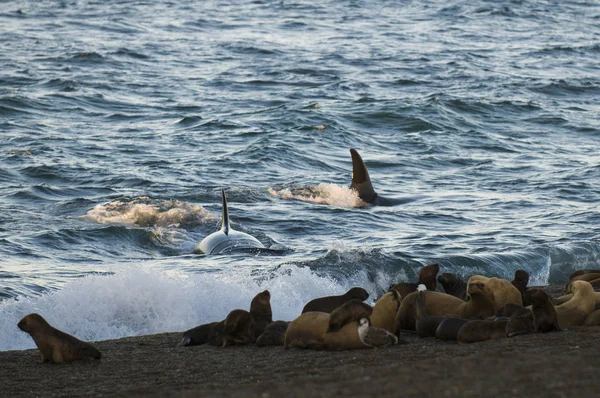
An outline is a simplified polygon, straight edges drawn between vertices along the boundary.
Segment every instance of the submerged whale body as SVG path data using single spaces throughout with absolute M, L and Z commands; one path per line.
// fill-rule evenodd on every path
M 387 206 L 391 206 L 405 202 L 407 201 L 396 200 L 385 198 L 377 194 L 374 189 L 367 169 L 359 153 L 354 149 L 349 149 L 352 157 L 353 172 L 352 175 L 352 182 L 350 188 L 357 192 L 361 200 L 372 205 Z
M 199 253 L 203 253 L 208 255 L 217 254 L 240 250 L 257 249 L 265 249 L 264 245 L 254 237 L 246 233 L 234 230 L 230 226 L 227 203 L 224 190 L 222 190 L 222 225 L 220 230 L 211 234 L 206 237 L 195 247 L 194 252 Z

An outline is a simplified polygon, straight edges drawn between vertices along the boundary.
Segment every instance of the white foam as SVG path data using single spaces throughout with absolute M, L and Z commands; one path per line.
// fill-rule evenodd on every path
M 175 200 L 161 201 L 152 200 L 146 197 L 139 197 L 141 198 L 119 200 L 97 205 L 81 218 L 98 223 L 105 224 L 116 224 L 133 225 L 145 227 L 171 227 L 180 228 L 204 224 L 207 222 L 213 222 L 217 218 L 200 205 Z
M 93 275 L 84 277 L 67 285 L 61 290 L 36 297 L 11 299 L 0 302 L 0 351 L 34 348 L 34 344 L 29 335 L 19 330 L 16 325 L 22 317 L 33 312 L 39 313 L 53 326 L 86 341 L 93 341 L 164 332 L 180 332 L 204 323 L 223 319 L 231 310 L 239 308 L 248 310 L 251 299 L 259 292 L 266 289 L 270 291 L 274 319 L 291 320 L 298 316 L 305 303 L 316 297 L 342 294 L 353 286 L 362 286 L 372 294 L 376 288 L 374 283 L 365 285 L 366 275 L 359 273 L 342 283 L 326 277 L 318 276 L 308 269 L 289 264 L 280 266 L 274 273 L 257 274 L 250 269 L 235 269 L 218 273 L 186 274 L 144 268 L 137 266 L 125 269 L 113 275 Z
M 295 199 L 313 203 L 331 205 L 345 207 L 363 207 L 369 204 L 361 200 L 356 190 L 351 189 L 347 186 L 343 186 L 335 184 L 326 183 L 322 183 L 316 186 L 310 186 L 299 188 L 286 188 L 278 190 L 269 187 L 268 192 L 273 196 L 288 199 Z

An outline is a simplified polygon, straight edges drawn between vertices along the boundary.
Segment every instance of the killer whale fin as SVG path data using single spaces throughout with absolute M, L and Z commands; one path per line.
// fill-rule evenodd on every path
M 353 169 L 352 176 L 352 182 L 350 188 L 356 190 L 360 198 L 364 201 L 370 203 L 374 202 L 378 196 L 372 185 L 368 171 L 359 153 L 354 149 L 350 149 L 352 160 Z
M 222 224 L 221 231 L 227 235 L 228 235 L 230 228 L 230 224 L 228 214 L 228 209 L 227 202 L 224 189 L 222 187 Z

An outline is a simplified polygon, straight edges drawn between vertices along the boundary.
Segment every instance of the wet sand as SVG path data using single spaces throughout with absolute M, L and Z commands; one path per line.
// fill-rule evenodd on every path
M 0 352 L 0 396 L 224 396 L 273 397 L 281 396 L 324 397 L 345 395 L 360 396 L 543 396 L 552 397 L 593 396 L 599 391 L 600 369 L 600 327 L 574 327 L 565 332 L 527 335 L 473 344 L 462 344 L 443 342 L 432 338 L 420 339 L 415 334 L 402 333 L 407 344 L 387 348 L 337 352 L 327 352 L 252 346 L 220 348 L 210 346 L 176 347 L 182 334 L 170 333 L 96 342 L 103 355 L 102 360 L 60 365 L 41 364 L 38 350 Z

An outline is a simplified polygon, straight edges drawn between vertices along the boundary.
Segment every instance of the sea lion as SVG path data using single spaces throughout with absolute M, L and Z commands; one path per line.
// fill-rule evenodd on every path
M 591 282 L 597 279 L 600 279 L 600 273 L 585 273 L 587 274 L 578 275 L 570 279 L 566 286 L 565 287 L 567 288 L 569 283 L 574 281 L 579 280 L 590 282 L 590 284 L 592 284 Z
M 468 287 L 470 283 L 476 282 L 485 283 L 485 293 L 494 304 L 496 310 L 509 303 L 523 305 L 521 292 L 511 283 L 503 279 L 494 277 L 490 278 L 480 275 L 476 275 L 470 277 L 467 283 L 467 295 L 468 293 Z
M 259 293 L 252 299 L 250 306 L 250 313 L 253 319 L 254 336 L 259 337 L 265 330 L 266 326 L 273 322 L 272 316 L 272 312 L 270 302 L 270 292 L 267 290 Z
M 552 304 L 550 296 L 543 290 L 538 288 L 527 289 L 524 295 L 531 304 L 534 321 L 534 332 L 538 333 L 539 332 L 544 333 L 556 330 L 557 331 L 562 330 L 559 325 L 556 311 L 554 305 Z
M 368 292 L 364 289 L 359 287 L 352 287 L 349 291 L 342 295 L 338 296 L 330 296 L 313 299 L 304 306 L 302 313 L 309 312 L 323 312 L 330 313 L 348 301 L 353 299 L 357 299 L 362 301 L 366 300 L 369 296 Z
M 402 298 L 398 292 L 392 289 L 385 294 L 375 303 L 370 319 L 371 326 L 384 329 L 391 333 L 396 334 L 397 330 L 396 314 L 401 304 Z
M 595 310 L 586 317 L 583 324 L 585 326 L 599 326 L 600 324 L 600 310 Z
M 221 347 L 226 347 L 230 345 L 245 345 L 253 342 L 255 338 L 254 333 L 253 318 L 249 311 L 237 309 L 230 312 L 224 321 L 223 328 L 223 333 L 221 341 Z
M 419 291 L 416 296 L 415 306 L 416 308 L 416 318 L 415 329 L 420 338 L 429 337 L 434 337 L 439 324 L 449 317 L 444 315 L 433 316 L 429 316 L 427 312 L 425 295 L 423 291 Z
M 569 292 L 573 294 L 573 296 L 570 300 L 563 304 L 555 307 L 556 312 L 558 319 L 558 323 L 562 329 L 572 326 L 577 326 L 582 325 L 586 318 L 594 309 L 596 302 L 596 295 L 592 287 L 588 282 L 579 280 L 570 283 Z
M 186 331 L 183 334 L 182 339 L 178 346 L 190 346 L 206 344 L 217 345 L 217 346 L 222 344 L 222 340 L 224 321 L 219 322 L 214 322 L 201 325 Z
M 257 338 L 256 342 L 257 346 L 261 347 L 268 346 L 280 346 L 284 345 L 285 335 L 288 328 L 290 322 L 284 321 L 276 321 L 271 323 L 267 326 L 262 334 Z
M 358 333 L 359 323 L 355 321 L 350 322 L 345 325 L 337 332 L 326 333 L 329 323 L 329 314 L 322 312 L 305 312 L 291 322 L 285 335 L 284 348 L 296 348 L 326 350 L 346 350 L 368 348 L 361 340 Z
M 437 277 L 437 281 L 443 286 L 444 292 L 451 295 L 466 301 L 466 291 L 467 285 L 458 275 L 450 273 L 444 273 Z
M 511 280 L 512 285 L 516 287 L 519 291 L 521 294 L 522 301 L 523 299 L 523 294 L 526 290 L 529 282 L 529 274 L 525 271 L 520 269 L 515 271 L 514 277 L 512 281 Z M 527 306 L 530 304 L 528 303 L 523 302 L 523 306 Z
M 87 358 L 101 359 L 101 353 L 91 344 L 80 340 L 51 326 L 43 317 L 36 313 L 32 313 L 22 318 L 17 325 L 22 331 L 26 332 L 31 336 L 42 355 L 42 363 L 48 362 L 57 363 L 67 363 Z
M 584 269 L 582 270 L 578 270 L 573 272 L 569 277 L 569 281 L 574 280 L 572 279 L 578 276 L 592 273 L 595 274 L 600 274 L 600 270 L 598 269 Z
M 446 317 L 439 325 L 435 332 L 435 336 L 437 339 L 446 340 L 456 341 L 458 333 L 461 327 L 472 320 L 455 317 Z
M 500 308 L 496 312 L 496 317 L 508 317 L 506 318 L 518 317 L 524 315 L 531 315 L 533 311 L 520 305 L 514 304 L 506 304 Z
M 359 323 L 359 327 L 358 331 L 359 337 L 363 344 L 369 347 L 374 347 L 383 348 L 398 343 L 398 337 L 384 329 L 373 327 L 369 325 L 369 320 L 366 318 L 362 318 Z
M 418 283 L 399 283 L 391 287 L 389 290 L 395 290 L 399 292 L 402 298 L 406 297 L 408 295 L 413 292 L 417 291 L 418 285 L 423 284 L 428 290 L 435 291 L 436 289 L 436 277 L 439 270 L 439 264 L 429 264 L 421 269 L 419 273 Z
M 373 308 L 369 305 L 357 299 L 353 299 L 345 303 L 332 312 L 330 315 L 328 327 L 326 333 L 335 332 L 339 331 L 344 325 L 352 321 L 359 321 L 363 318 L 369 318 L 373 312 Z
M 470 343 L 515 336 L 520 334 L 524 334 L 529 332 L 526 326 L 517 318 L 513 318 L 511 319 L 485 320 L 475 320 L 468 322 L 461 327 L 457 336 L 457 341 L 460 343 Z
M 424 291 L 426 302 L 425 306 L 426 310 L 429 315 L 444 315 L 460 317 L 462 318 L 487 317 L 494 315 L 495 311 L 494 305 L 485 292 L 486 284 L 479 282 L 473 282 L 468 285 L 468 296 L 470 296 L 470 300 L 466 302 L 458 298 L 445 293 L 438 292 Z M 398 327 L 408 330 L 415 330 L 416 324 L 416 310 L 415 301 L 417 293 L 412 293 L 402 301 L 396 317 Z

